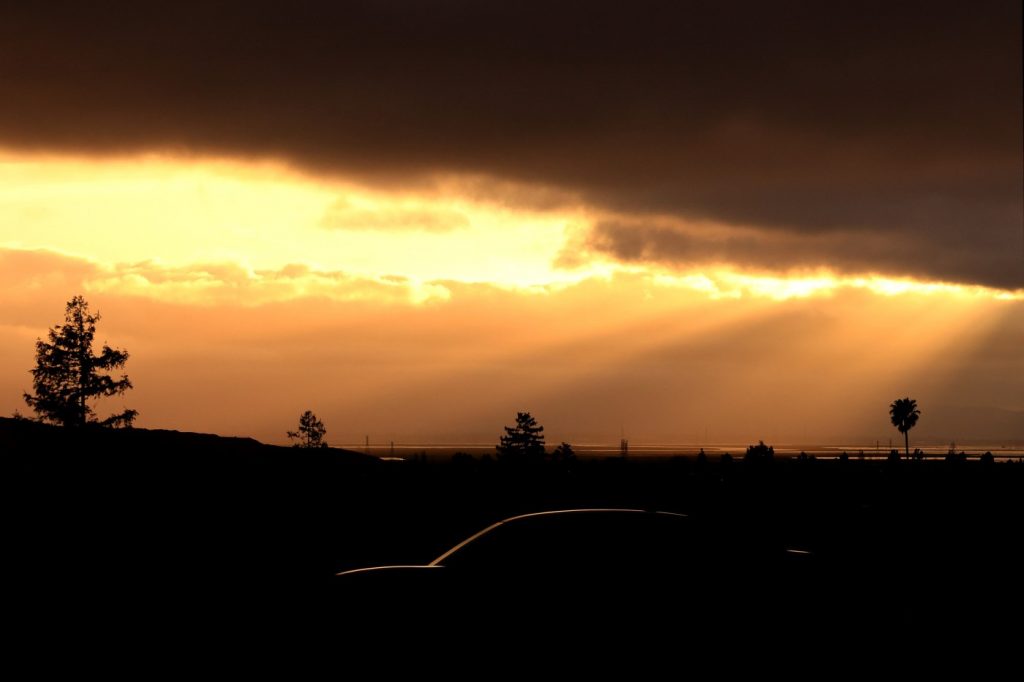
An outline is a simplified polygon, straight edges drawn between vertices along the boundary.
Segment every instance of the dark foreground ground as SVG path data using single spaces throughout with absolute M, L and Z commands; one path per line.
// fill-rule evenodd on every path
M 585 507 L 654 509 L 687 513 L 726 538 L 771 540 L 815 553 L 814 572 L 800 576 L 803 601 L 817 604 L 817 623 L 781 618 L 779 627 L 742 611 L 714 622 L 721 639 L 770 636 L 795 643 L 807 637 L 919 636 L 947 641 L 981 637 L 994 647 L 1019 645 L 1022 629 L 1024 465 L 1016 463 L 948 462 L 777 461 L 758 464 L 677 458 L 584 460 L 561 465 L 511 466 L 477 460 L 384 462 L 340 450 L 304 451 L 260 445 L 254 441 L 144 430 L 69 434 L 31 424 L 0 420 L 6 527 L 7 614 L 26 632 L 48 632 L 54 627 L 85 631 L 111 619 L 129 630 L 194 630 L 281 625 L 281 617 L 349 626 L 372 610 L 375 633 L 386 638 L 429 637 L 449 614 L 443 604 L 427 615 L 388 594 L 339 593 L 336 571 L 376 564 L 424 564 L 477 530 L 510 515 L 543 510 Z M 779 576 L 754 565 L 734 567 L 727 583 L 714 576 L 687 576 L 679 592 L 708 604 L 717 593 L 735 609 L 734 594 L 771 596 L 779 605 Z M 548 629 L 573 620 L 569 608 L 600 614 L 604 600 L 625 595 L 633 586 L 612 582 L 588 587 L 586 604 L 555 604 L 533 614 Z M 687 616 L 685 599 L 654 617 L 657 595 L 648 594 L 651 622 L 628 625 L 665 632 L 700 630 Z M 474 598 L 510 592 L 509 576 L 473 586 Z M 553 584 L 586 581 L 583 575 L 553 575 Z M 643 619 L 646 606 L 633 603 L 629 616 Z M 502 616 L 475 610 L 473 618 Z

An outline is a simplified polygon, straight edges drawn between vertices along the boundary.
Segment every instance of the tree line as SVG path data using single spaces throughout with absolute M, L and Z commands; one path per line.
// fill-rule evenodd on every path
M 127 351 L 104 344 L 98 354 L 93 350 L 97 324 L 102 318 L 98 312 L 93 313 L 83 296 L 75 295 L 66 305 L 63 324 L 56 325 L 48 331 L 47 340 L 36 339 L 36 365 L 31 371 L 33 391 L 22 394 L 26 403 L 36 414 L 39 421 L 69 428 L 82 428 L 87 426 L 131 428 L 139 413 L 136 409 L 127 409 L 100 419 L 90 403 L 102 398 L 122 395 L 134 387 L 126 373 L 115 377 L 109 373 L 124 368 L 130 356 Z M 539 461 L 547 456 L 543 428 L 529 412 L 517 412 L 515 426 L 505 426 L 496 449 L 497 459 L 508 461 Z M 297 431 L 286 431 L 296 448 L 327 448 L 325 424 L 311 411 L 307 410 L 300 416 Z M 889 411 L 891 423 L 905 438 L 905 451 L 909 458 L 909 432 L 917 423 L 921 413 L 914 398 L 905 397 L 893 401 Z M 551 459 L 566 460 L 574 457 L 572 446 L 563 442 L 551 452 Z M 774 452 L 762 443 L 747 453 L 752 456 L 770 457 Z

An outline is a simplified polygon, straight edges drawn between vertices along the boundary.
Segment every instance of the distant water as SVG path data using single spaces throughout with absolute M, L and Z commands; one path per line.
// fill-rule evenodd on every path
M 364 443 L 352 444 L 338 444 L 339 447 L 382 457 L 408 458 L 414 455 L 425 455 L 429 459 L 446 458 L 458 452 L 478 456 L 495 454 L 495 443 L 420 443 L 370 444 L 368 449 Z M 708 445 L 653 443 L 628 443 L 628 457 L 641 457 L 696 456 L 702 450 L 711 458 L 727 453 L 735 457 L 744 455 L 748 444 L 716 444 Z M 803 451 L 820 459 L 838 458 L 844 451 L 852 458 L 876 459 L 889 457 L 888 443 L 876 448 L 874 443 L 867 445 L 822 445 L 818 444 L 774 446 L 776 455 L 782 457 L 796 456 Z M 986 452 L 991 452 L 996 460 L 1016 460 L 1024 457 L 1024 445 L 1009 445 L 978 443 L 956 444 L 956 453 L 964 452 L 968 458 L 977 458 Z M 580 457 L 608 457 L 621 455 L 620 444 L 586 443 L 572 445 L 574 452 Z M 912 445 L 912 449 L 919 446 L 928 459 L 942 459 L 949 453 L 950 445 Z M 548 443 L 548 451 L 552 449 L 557 443 Z M 903 447 L 898 447 L 899 452 L 903 454 Z

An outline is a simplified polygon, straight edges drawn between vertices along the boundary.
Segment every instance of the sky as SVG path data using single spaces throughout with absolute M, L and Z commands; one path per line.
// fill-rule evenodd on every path
M 0 289 L 0 413 L 24 412 L 36 338 L 61 321 L 65 302 L 79 292 L 103 315 L 97 339 L 127 350 L 134 389 L 99 410 L 139 409 L 138 426 L 243 435 L 280 443 L 306 408 L 322 417 L 331 443 L 490 443 L 524 410 L 538 418 L 552 442 L 721 443 L 866 443 L 902 439 L 888 421 L 888 404 L 897 397 L 915 397 L 923 414 L 912 436 L 931 442 L 1024 442 L 1024 150 L 1020 1 L 803 3 L 780 2 L 329 2 L 24 3 L 0 8 Z

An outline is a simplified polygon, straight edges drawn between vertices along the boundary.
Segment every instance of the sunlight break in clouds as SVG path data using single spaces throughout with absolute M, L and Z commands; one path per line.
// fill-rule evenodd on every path
M 581 236 L 616 218 L 563 192 L 470 176 L 427 178 L 407 187 L 385 182 L 371 187 L 337 179 L 311 178 L 277 163 L 246 163 L 165 156 L 97 160 L 6 155 L 0 172 L 0 414 L 21 409 L 35 340 L 57 321 L 67 298 L 81 292 L 104 316 L 104 339 L 128 349 L 139 426 L 219 432 L 280 442 L 296 414 L 311 407 L 324 419 L 336 442 L 403 441 L 486 442 L 516 410 L 531 409 L 556 439 L 612 442 L 624 427 L 634 442 L 725 441 L 884 438 L 887 422 L 877 408 L 910 392 L 929 408 L 918 435 L 940 439 L 986 434 L 1013 437 L 1020 434 L 1021 292 L 818 269 L 769 270 L 727 261 L 675 263 L 640 258 L 616 259 L 610 251 L 588 248 Z M 196 375 L 203 376 L 203 395 L 195 395 Z
M 985 287 L 933 282 L 920 282 L 912 280 L 877 276 L 851 276 L 837 275 L 824 271 L 809 275 L 796 274 L 788 277 L 747 274 L 724 268 L 711 268 L 687 275 L 656 272 L 652 281 L 661 286 L 682 288 L 703 292 L 712 299 L 735 298 L 750 296 L 780 301 L 796 298 L 831 297 L 838 291 L 846 289 L 863 290 L 879 295 L 892 297 L 907 294 L 975 299 L 1024 300 L 1024 292 L 994 291 Z
M 367 434 L 375 442 L 488 442 L 516 410 L 531 409 L 555 438 L 579 442 L 613 442 L 623 427 L 634 442 L 792 441 L 887 438 L 889 430 L 884 408 L 894 395 L 911 392 L 927 410 L 917 436 L 945 442 L 971 436 L 1010 437 L 1018 433 L 1024 398 L 1020 390 L 1022 301 L 917 292 L 882 297 L 866 288 L 842 288 L 820 295 L 774 300 L 750 294 L 717 299 L 687 287 L 659 285 L 651 274 L 622 272 L 551 289 L 537 296 L 486 284 L 447 283 L 449 297 L 418 304 L 400 282 L 366 281 L 291 268 L 254 277 L 229 268 L 106 270 L 95 264 L 42 251 L 0 251 L 0 414 L 24 408 L 19 395 L 28 387 L 34 340 L 57 321 L 70 292 L 83 292 L 103 316 L 102 339 L 132 352 L 128 370 L 136 386 L 129 406 L 141 410 L 138 426 L 209 431 L 281 443 L 296 414 L 311 408 L 326 421 L 336 443 L 357 443 Z M 154 282 L 134 290 L 113 286 L 101 291 L 89 287 L 114 275 Z M 296 282 L 320 282 L 344 295 L 293 296 Z M 224 282 L 204 294 L 159 289 L 196 282 Z
M 742 271 L 727 263 L 674 268 L 641 261 L 620 262 L 603 252 L 589 250 L 580 236 L 610 217 L 564 193 L 482 178 L 440 177 L 407 190 L 391 187 L 374 189 L 338 180 L 315 179 L 274 162 L 246 163 L 158 155 L 100 160 L 10 154 L 0 157 L 0 247 L 55 252 L 88 259 L 97 271 L 85 284 L 92 291 L 122 293 L 198 304 L 231 301 L 247 305 L 304 297 L 359 298 L 421 302 L 444 300 L 450 295 L 443 282 L 475 282 L 539 292 L 621 272 L 650 273 L 652 285 L 687 289 L 720 299 L 750 295 L 775 300 L 828 295 L 840 288 L 865 289 L 884 296 L 910 292 L 1017 298 L 1021 293 L 869 275 L 836 275 L 825 269 L 783 275 Z
M 580 279 L 587 271 L 570 274 L 552 267 L 552 255 L 562 244 L 565 226 L 581 222 L 581 212 L 533 210 L 453 195 L 450 188 L 464 185 L 441 181 L 433 189 L 376 191 L 346 182 L 313 179 L 275 163 L 241 163 L 156 156 L 100 160 L 8 155 L 0 157 L 0 246 L 23 249 L 45 249 L 83 258 L 120 270 L 135 262 L 177 268 L 209 263 L 234 265 L 252 272 L 275 271 L 297 263 L 318 272 L 341 272 L 357 277 L 401 276 L 420 283 L 436 280 L 485 281 L 506 286 L 533 286 Z

